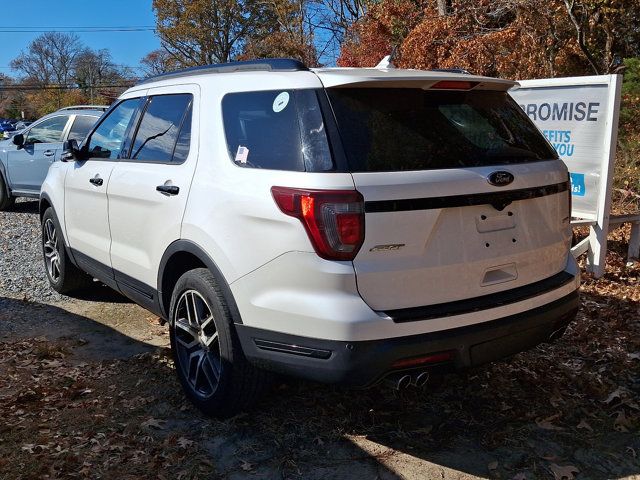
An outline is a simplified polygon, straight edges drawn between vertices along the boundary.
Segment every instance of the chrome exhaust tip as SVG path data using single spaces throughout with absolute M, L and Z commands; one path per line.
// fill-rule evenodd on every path
M 410 386 L 412 382 L 411 376 L 409 375 L 402 375 L 398 380 L 396 389 L 399 390 L 404 389 Z
M 422 372 L 415 378 L 414 385 L 419 388 L 425 386 L 429 380 L 430 376 L 428 372 Z
M 400 390 L 404 389 L 408 387 L 412 384 L 412 379 L 410 375 L 394 374 L 387 377 L 383 382 L 390 387 L 396 390 Z

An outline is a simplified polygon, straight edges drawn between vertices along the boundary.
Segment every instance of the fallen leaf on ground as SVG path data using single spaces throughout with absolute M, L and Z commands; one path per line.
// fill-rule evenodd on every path
M 543 429 L 556 431 L 561 430 L 563 430 L 563 428 L 555 425 L 551 422 L 559 418 L 561 414 L 557 414 L 552 416 L 551 416 L 544 419 L 538 419 L 537 418 L 536 423 L 538 427 Z
M 181 448 L 185 448 L 185 449 L 193 445 L 194 443 L 195 442 L 184 437 L 180 437 L 179 439 L 178 437 L 177 443 Z
M 572 465 L 562 466 L 556 465 L 558 464 L 551 463 L 549 468 L 552 472 L 554 476 L 555 480 L 572 480 L 575 478 L 575 474 L 580 472 L 579 469 Z
M 241 469 L 245 471 L 249 471 L 253 470 L 254 466 L 250 463 L 245 460 L 242 460 L 241 467 Z
M 166 422 L 165 420 L 161 420 L 153 418 L 149 418 L 149 419 L 140 425 L 144 428 L 148 428 L 163 429 Z
M 592 432 L 594 431 L 593 429 L 586 420 L 582 419 L 580 422 L 577 426 L 578 429 L 586 429 Z
M 631 422 L 626 416 L 624 410 L 617 411 L 617 416 L 614 422 L 614 429 L 620 432 L 628 432 L 630 427 L 632 426 Z
M 610 394 L 604 402 L 605 403 L 609 404 L 615 400 L 616 399 L 621 399 L 624 394 L 626 393 L 626 389 L 622 388 L 623 387 L 618 387 L 617 389 Z
M 490 471 L 496 470 L 498 468 L 498 464 L 500 464 L 496 461 L 492 461 L 494 462 L 490 462 L 487 466 Z

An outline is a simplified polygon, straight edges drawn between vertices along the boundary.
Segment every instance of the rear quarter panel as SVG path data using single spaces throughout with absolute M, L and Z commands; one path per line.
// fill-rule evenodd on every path
M 276 185 L 303 188 L 354 189 L 352 177 L 347 173 L 314 173 L 281 171 L 239 167 L 232 162 L 227 147 L 223 123 L 221 104 L 224 94 L 234 91 L 281 90 L 322 87 L 317 77 L 310 72 L 280 74 L 251 72 L 207 77 L 201 83 L 202 94 L 203 114 L 201 118 L 200 155 L 182 226 L 181 237 L 193 241 L 209 254 L 230 284 L 278 256 L 291 251 L 314 252 L 313 248 L 299 220 L 288 216 L 280 211 L 271 195 L 271 187 Z

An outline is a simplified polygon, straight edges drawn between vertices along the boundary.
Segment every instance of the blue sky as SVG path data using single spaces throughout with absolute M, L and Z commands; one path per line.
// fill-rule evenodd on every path
M 11 71 L 8 67 L 12 59 L 19 55 L 39 33 L 7 33 L 3 30 L 52 30 L 56 27 L 100 27 L 155 26 L 155 19 L 151 6 L 152 0 L 19 0 L 3 6 L 0 12 L 0 64 L 0 73 L 16 76 L 16 72 Z M 114 63 L 137 67 L 141 58 L 160 46 L 158 39 L 152 31 L 142 32 L 105 32 L 77 33 L 83 43 L 94 50 L 105 48 L 110 50 Z

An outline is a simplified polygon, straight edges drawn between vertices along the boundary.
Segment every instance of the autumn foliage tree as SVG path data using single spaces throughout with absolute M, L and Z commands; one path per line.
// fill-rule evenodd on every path
M 242 53 L 237 59 L 286 57 L 298 59 L 310 66 L 318 66 L 318 60 L 312 31 L 309 27 L 307 4 L 307 0 L 264 0 L 266 20 L 261 28 L 257 29 L 248 37 Z
M 588 73 L 607 73 L 615 70 L 626 56 L 640 53 L 639 30 L 628 12 L 635 11 L 640 15 L 640 3 L 635 0 L 549 0 L 545 2 L 534 0 L 454 0 L 448 4 L 443 1 L 380 0 L 351 30 L 349 39 L 343 46 L 338 64 L 344 66 L 373 66 L 395 47 L 398 53 L 396 62 L 399 66 L 418 68 L 464 68 L 479 74 L 516 78 L 544 77 Z M 573 15 L 582 33 L 578 34 Z
M 176 68 L 226 62 L 233 60 L 266 57 L 290 57 L 297 58 L 311 65 L 317 65 L 318 61 L 308 15 L 308 0 L 153 0 L 153 6 L 156 16 L 157 30 L 163 49 L 170 55 L 172 62 L 163 61 L 165 66 Z M 158 68 L 158 54 L 153 52 L 153 58 L 145 57 L 147 67 Z
M 271 18 L 267 3 L 259 0 L 153 0 L 153 9 L 156 15 L 156 29 L 163 48 L 172 56 L 178 67 L 185 67 L 227 62 L 237 57 L 243 50 L 245 44 L 250 37 L 264 29 Z
M 422 12 L 418 4 L 411 0 L 382 0 L 381 2 L 370 5 L 368 12 L 362 19 L 354 24 L 348 34 L 337 62 L 339 66 L 357 66 L 370 67 L 374 66 L 385 56 L 391 53 L 392 49 L 400 45 L 419 22 Z

